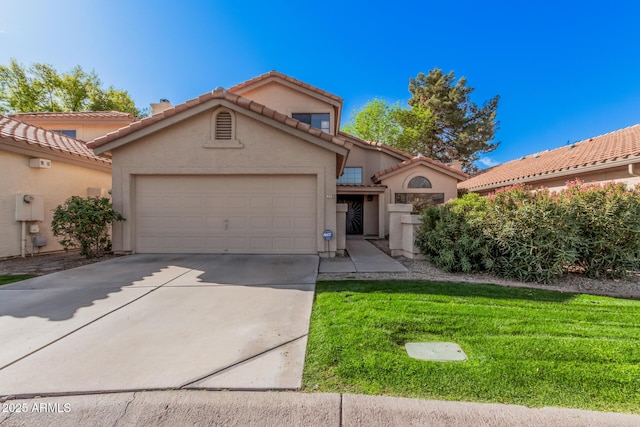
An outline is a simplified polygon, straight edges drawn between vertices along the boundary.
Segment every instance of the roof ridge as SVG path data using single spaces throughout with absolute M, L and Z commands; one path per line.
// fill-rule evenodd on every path
M 396 148 L 384 143 L 375 141 L 368 141 L 345 132 L 340 130 L 338 133 L 362 143 L 374 147 L 378 147 L 385 148 L 396 153 L 404 156 L 410 159 L 410 158 L 414 157 L 412 154 Z
M 229 91 L 234 92 L 271 77 L 277 77 L 301 87 L 320 94 L 326 97 L 333 99 L 342 103 L 344 100 L 340 97 L 316 86 L 307 83 L 275 70 L 272 70 L 235 85 L 229 88 Z
M 322 131 L 250 99 L 241 96 L 231 91 L 221 87 L 217 87 L 216 89 L 186 101 L 154 115 L 131 123 L 129 125 L 99 137 L 87 143 L 88 147 L 94 149 L 115 139 L 125 136 L 143 128 L 208 101 L 212 99 L 219 99 L 228 101 L 241 108 L 264 116 L 305 132 L 319 138 L 337 145 L 345 147 L 352 144 L 340 137 Z

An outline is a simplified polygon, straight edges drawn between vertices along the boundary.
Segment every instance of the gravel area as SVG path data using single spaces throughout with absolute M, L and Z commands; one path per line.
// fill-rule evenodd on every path
M 447 282 L 463 282 L 483 284 L 495 284 L 503 286 L 544 289 L 569 293 L 582 293 L 627 298 L 640 298 L 640 273 L 635 274 L 624 280 L 596 280 L 583 277 L 579 275 L 566 275 L 552 284 L 526 283 L 504 279 L 485 273 L 475 273 L 471 274 L 457 273 L 448 273 L 434 266 L 428 260 L 410 260 L 403 257 L 393 257 L 404 265 L 409 271 L 405 273 L 322 273 L 318 275 L 318 281 L 339 280 L 423 280 Z M 388 255 L 390 254 L 387 240 L 368 240 L 373 244 Z
M 28 256 L 24 258 L 19 257 L 4 259 L 0 260 L 0 275 L 21 275 L 25 274 L 38 275 L 42 275 L 77 267 L 114 258 L 114 255 L 109 255 L 99 258 L 87 259 L 76 251 L 63 252 L 50 254 L 45 254 L 34 256 Z

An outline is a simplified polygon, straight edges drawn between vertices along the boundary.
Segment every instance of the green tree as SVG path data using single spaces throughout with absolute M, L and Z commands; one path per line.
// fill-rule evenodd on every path
M 35 63 L 28 67 L 21 64 L 12 58 L 8 65 L 0 65 L 0 113 L 12 113 L 58 111 L 105 111 L 112 110 L 131 113 L 138 118 L 148 115 L 148 111 L 137 109 L 128 92 L 113 87 L 103 88 L 102 83 L 94 71 L 87 73 L 78 65 L 68 72 L 60 73 L 49 64 Z
M 351 112 L 350 121 L 342 127 L 342 131 L 348 133 L 364 140 L 371 141 L 381 142 L 392 145 L 397 141 L 398 136 L 402 130 L 394 115 L 394 111 L 399 108 L 399 104 L 391 105 L 387 104 L 383 99 L 375 98 L 366 103 L 360 110 L 354 110 Z
M 398 140 L 397 147 L 416 154 L 420 154 L 445 163 L 453 161 L 462 161 L 464 167 L 468 172 L 476 169 L 473 164 L 478 158 L 479 153 L 487 153 L 498 147 L 498 142 L 492 143 L 498 126 L 496 119 L 499 96 L 490 99 L 480 107 L 470 100 L 470 96 L 474 88 L 467 86 L 466 78 L 462 77 L 456 82 L 454 71 L 444 74 L 442 70 L 435 68 L 426 75 L 420 72 L 416 78 L 410 79 L 409 90 L 412 96 L 409 102 L 410 110 L 397 112 L 398 121 L 404 130 Z
M 80 248 L 80 253 L 88 258 L 100 257 L 111 250 L 110 229 L 113 221 L 125 221 L 124 217 L 113 209 L 110 199 L 106 198 L 73 196 L 55 209 L 52 224 L 52 231 L 55 237 L 60 237 L 59 243 L 67 250 L 71 248 Z

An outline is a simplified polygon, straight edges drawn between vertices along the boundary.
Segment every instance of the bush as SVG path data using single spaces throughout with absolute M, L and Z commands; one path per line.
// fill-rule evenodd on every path
M 439 267 L 449 271 L 489 271 L 501 276 L 526 281 L 549 282 L 569 271 L 579 271 L 590 277 L 608 277 L 619 278 L 640 268 L 640 191 L 626 189 L 625 184 L 589 185 L 577 181 L 568 183 L 568 188 L 556 194 L 544 189 L 533 191 L 522 185 L 500 190 L 483 199 L 474 194 L 467 194 L 447 205 L 430 208 L 423 213 L 423 226 L 416 243 L 422 251 Z
M 638 255 L 640 251 L 640 192 L 636 189 L 628 190 L 624 184 L 611 183 L 603 185 L 586 184 L 580 181 L 568 182 L 568 189 L 561 193 L 566 214 L 576 223 L 580 240 L 577 246 L 577 257 L 576 266 L 582 269 L 586 276 L 594 278 L 606 277 L 617 278 L 624 277 L 630 271 L 637 271 L 640 267 Z
M 422 253 L 426 255 L 439 267 L 451 272 L 468 272 L 484 270 L 484 265 L 487 255 L 488 243 L 478 223 L 471 220 L 475 216 L 479 216 L 486 202 L 475 194 L 469 194 L 463 198 L 455 200 L 445 206 L 429 206 L 424 209 L 422 215 L 423 226 L 417 236 L 416 242 Z
M 88 258 L 100 257 L 111 250 L 111 242 L 109 234 L 110 226 L 113 221 L 122 221 L 126 220 L 121 214 L 113 210 L 111 202 L 108 198 L 89 197 L 85 198 L 73 196 L 55 209 L 52 224 L 52 229 L 54 236 L 63 238 L 58 242 L 67 250 L 71 248 L 80 248 L 80 253 Z
M 487 263 L 489 271 L 504 277 L 525 281 L 533 281 L 547 283 L 562 275 L 566 266 L 574 264 L 577 258 L 576 243 L 576 232 L 574 222 L 565 218 L 562 205 L 557 198 L 546 190 L 531 192 L 523 186 L 517 186 L 510 189 L 497 192 L 489 198 L 489 209 L 483 223 L 484 233 L 490 241 L 491 251 L 491 260 Z

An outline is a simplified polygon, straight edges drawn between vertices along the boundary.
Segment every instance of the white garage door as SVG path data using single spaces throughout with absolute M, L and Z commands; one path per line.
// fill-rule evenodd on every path
M 135 180 L 135 216 L 136 252 L 148 253 L 316 253 L 316 177 L 311 175 L 268 175 L 264 176 L 137 176 Z

